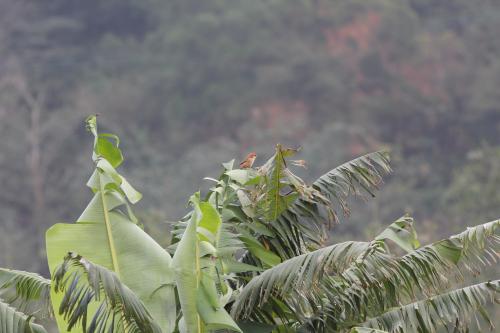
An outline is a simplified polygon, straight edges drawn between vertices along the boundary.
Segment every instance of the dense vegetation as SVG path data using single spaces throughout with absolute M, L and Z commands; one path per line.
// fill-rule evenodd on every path
M 472 227 L 458 234 L 420 247 L 412 217 L 402 216 L 370 241 L 347 241 L 327 246 L 328 227 L 349 209 L 347 200 L 350 195 L 373 195 L 385 174 L 390 171 L 388 154 L 382 151 L 368 154 L 341 165 L 325 174 L 309 185 L 291 171 L 304 166 L 304 160 L 293 160 L 296 150 L 277 145 L 274 155 L 260 167 L 235 168 L 234 160 L 222 164 L 223 169 L 219 178 L 207 178 L 214 183 L 206 194 L 196 193 L 189 199 L 191 211 L 173 226 L 171 246 L 167 252 L 145 232 L 131 207 L 143 197 L 117 170 L 124 160 L 116 134 L 98 133 L 96 116 L 87 118 L 87 129 L 94 137 L 92 156 L 95 169 L 87 183 L 94 196 L 75 223 L 57 223 L 47 230 L 45 242 L 52 280 L 28 272 L 0 268 L 0 333 L 47 333 L 40 323 L 55 318 L 60 332 L 110 333 L 115 332 L 169 333 L 236 332 L 244 333 L 311 332 L 434 332 L 441 327 L 458 332 L 468 332 L 478 317 L 493 329 L 493 324 L 484 305 L 498 299 L 500 280 L 492 280 L 461 286 L 455 282 L 477 276 L 487 266 L 497 263 L 500 247 L 499 220 Z
M 88 193 L 79 186 L 90 171 L 80 151 L 89 146 L 79 125 L 83 116 L 99 111 L 104 129 L 127 135 L 126 150 L 132 153 L 124 167 L 147 198 L 136 208 L 147 229 L 166 247 L 163 220 L 176 220 L 185 214 L 185 199 L 200 186 L 198 179 L 217 172 L 217 163 L 256 150 L 261 157 L 269 155 L 272 144 L 279 142 L 292 146 L 303 144 L 303 158 L 313 161 L 304 179 L 324 173 L 328 167 L 390 145 L 399 176 L 390 179 L 383 193 L 375 200 L 354 211 L 351 221 L 337 229 L 336 236 L 372 238 L 383 224 L 400 216 L 403 209 L 413 214 L 423 227 L 421 237 L 429 241 L 499 215 L 500 113 L 500 41 L 497 37 L 500 19 L 499 1 L 385 0 L 317 0 L 305 1 L 267 0 L 168 1 L 148 0 L 50 0 L 0 1 L 0 200 L 0 265 L 47 273 L 42 232 L 55 221 L 74 220 Z

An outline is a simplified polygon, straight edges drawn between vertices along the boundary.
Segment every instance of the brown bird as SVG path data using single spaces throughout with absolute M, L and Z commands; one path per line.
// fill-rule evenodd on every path
M 251 168 L 253 164 L 255 161 L 257 154 L 254 152 L 250 152 L 243 161 L 239 164 L 240 168 L 245 169 Z

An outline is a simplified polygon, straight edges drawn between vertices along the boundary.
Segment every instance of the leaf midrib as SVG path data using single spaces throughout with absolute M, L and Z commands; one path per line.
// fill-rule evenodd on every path
M 116 250 L 112 233 L 111 226 L 108 209 L 107 208 L 107 204 L 105 198 L 105 191 L 102 180 L 102 175 L 100 174 L 99 178 L 99 182 L 101 195 L 101 199 L 104 213 L 104 217 L 106 228 L 108 241 L 110 249 L 112 260 L 113 270 L 117 275 L 120 279 L 120 272 Z
M 274 204 L 271 208 L 272 211 L 271 214 L 272 221 L 276 220 L 278 216 L 280 195 L 280 182 L 282 157 L 281 153 L 281 149 L 279 146 L 276 156 L 276 162 L 272 180 L 271 182 L 273 185 L 275 192 L 273 196 L 274 196 Z

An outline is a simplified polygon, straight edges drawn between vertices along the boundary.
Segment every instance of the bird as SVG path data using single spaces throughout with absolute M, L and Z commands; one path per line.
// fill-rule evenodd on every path
M 246 157 L 239 165 L 241 169 L 247 169 L 251 168 L 257 156 L 258 155 L 254 152 L 250 152 Z

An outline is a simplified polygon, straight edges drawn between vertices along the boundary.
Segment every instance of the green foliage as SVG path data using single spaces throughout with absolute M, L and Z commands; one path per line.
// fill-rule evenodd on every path
M 500 72 L 500 41 L 495 37 L 499 28 L 500 6 L 496 1 L 467 2 L 462 0 L 451 3 L 430 0 L 397 2 L 384 0 L 309 1 L 221 0 L 201 4 L 185 0 L 105 1 L 90 0 L 83 2 L 22 0 L 0 4 L 0 121 L 0 182 L 4 190 L 0 195 L 2 218 L 0 237 L 0 264 L 47 274 L 41 233 L 55 220 L 73 220 L 87 194 L 78 184 L 88 171 L 86 160 L 79 153 L 86 134 L 79 127 L 80 119 L 90 112 L 99 112 L 105 129 L 116 132 L 118 128 L 128 137 L 126 149 L 134 152 L 124 167 L 149 199 L 135 209 L 152 231 L 159 220 L 176 219 L 186 214 L 185 198 L 199 186 L 197 179 L 217 172 L 217 162 L 255 150 L 262 156 L 272 142 L 281 142 L 288 147 L 303 142 L 311 176 L 324 173 L 331 165 L 389 145 L 394 152 L 398 173 L 377 201 L 354 211 L 353 222 L 337 231 L 344 237 L 373 234 L 374 230 L 404 211 L 416 212 L 426 231 L 420 235 L 428 241 L 444 236 L 444 230 L 461 228 L 480 215 L 493 220 L 499 213 L 494 189 L 499 185 L 492 166 L 497 159 L 485 150 L 483 159 L 467 161 L 466 157 L 488 147 L 499 149 L 497 80 Z M 363 227 L 366 220 L 375 221 L 371 229 Z M 59 193 L 71 193 L 63 204 Z M 442 214 L 441 206 L 453 206 Z M 463 176 L 452 170 L 464 170 Z
M 0 268 L 0 298 L 6 303 L 13 306 L 20 311 L 29 315 L 39 318 L 52 317 L 50 301 L 50 281 L 37 274 L 29 272 Z
M 370 328 L 362 327 L 355 327 L 351 329 L 350 333 L 386 333 L 386 331 L 379 330 Z
M 198 332 L 200 325 L 197 308 L 197 297 L 199 278 L 198 274 L 199 266 L 197 235 L 198 213 L 195 211 L 192 215 L 180 242 L 177 248 L 173 259 L 173 263 L 177 268 L 175 272 L 175 279 L 183 316 L 182 320 L 185 326 L 185 332 Z
M 65 293 L 59 307 L 59 313 L 64 319 L 68 326 L 68 331 L 80 324 L 83 332 L 93 333 L 98 332 L 113 332 L 117 331 L 155 333 L 163 332 L 139 298 L 127 286 L 123 284 L 115 273 L 101 266 L 94 264 L 75 253 L 69 253 L 64 259 L 63 263 L 55 270 L 53 278 L 55 293 Z M 89 304 L 94 301 L 99 302 L 99 307 L 90 319 L 88 311 Z M 88 315 L 90 324 L 87 324 Z
M 471 315 L 477 311 L 490 325 L 490 329 L 494 329 L 493 324 L 483 307 L 488 299 L 494 299 L 496 294 L 500 291 L 500 280 L 495 280 L 454 290 L 444 294 L 434 296 L 424 300 L 406 305 L 386 312 L 377 317 L 369 319 L 363 326 L 381 328 L 393 332 L 426 331 L 436 331 L 438 327 L 446 326 L 450 324 L 454 326 L 457 331 L 468 331 L 468 327 L 471 320 Z
M 233 308 L 233 314 L 237 317 L 244 317 L 248 316 L 253 312 L 257 312 L 260 307 L 267 302 L 271 295 L 275 296 L 279 298 L 287 297 L 292 293 L 309 290 L 319 281 L 326 272 L 330 274 L 338 274 L 344 270 L 359 257 L 367 252 L 370 248 L 370 243 L 366 242 L 345 242 L 322 248 L 287 260 L 271 268 L 266 270 L 258 276 L 253 278 L 249 283 L 244 286 Z
M 118 151 L 116 139 L 114 146 L 102 145 L 108 148 L 99 150 L 99 141 L 108 140 L 109 136 L 98 135 L 94 116 L 87 120 L 87 125 L 95 140 L 93 158 L 96 168 L 87 184 L 95 194 L 75 224 L 60 223 L 53 226 L 47 231 L 47 253 L 50 271 L 54 272 L 68 252 L 75 252 L 93 263 L 113 271 L 140 299 L 164 332 L 172 332 L 176 318 L 175 305 L 170 301 L 175 297 L 173 286 L 174 277 L 171 268 L 171 256 L 163 249 L 146 233 L 141 228 L 131 209 L 130 204 L 135 202 L 141 197 L 114 168 L 122 160 L 114 158 L 121 155 Z M 60 331 L 65 333 L 67 325 L 62 315 L 58 314 L 59 305 L 63 300 L 62 295 L 52 291 L 54 310 Z M 97 311 L 97 304 L 93 303 L 91 312 Z
M 47 333 L 43 327 L 32 322 L 32 317 L 24 315 L 23 313 L 17 311 L 4 302 L 0 301 L 0 321 L 2 324 L 2 332 L 17 333 Z
M 412 251 L 420 246 L 416 232 L 413 225 L 414 221 L 412 217 L 406 216 L 402 217 L 393 223 L 391 225 L 375 238 L 375 240 L 391 240 L 400 247 L 407 252 L 411 252 Z
M 192 0 L 50 1 L 21 0 L 0 2 L 0 212 L 0 266 L 36 271 L 48 277 L 43 233 L 55 221 L 73 221 L 89 191 L 80 185 L 90 172 L 85 155 L 78 153 L 89 146 L 79 121 L 90 112 L 99 112 L 101 124 L 107 131 L 123 133 L 128 139 L 121 147 L 132 153 L 121 166 L 148 199 L 133 208 L 147 232 L 163 246 L 170 246 L 164 220 L 174 220 L 186 214 L 186 197 L 201 186 L 197 180 L 206 175 L 218 175 L 217 163 L 255 150 L 263 157 L 271 143 L 282 142 L 284 147 L 304 143 L 304 158 L 314 162 L 296 173 L 308 184 L 334 165 L 370 151 L 391 147 L 397 176 L 390 179 L 385 190 L 366 206 L 330 197 L 331 204 L 306 202 L 302 195 L 275 219 L 261 213 L 271 206 L 269 199 L 256 206 L 252 193 L 266 194 L 264 179 L 256 180 L 253 171 L 234 170 L 231 175 L 242 190 L 216 188 L 234 198 L 217 198 L 227 206 L 218 208 L 213 194 L 210 204 L 219 211 L 222 222 L 218 253 L 223 271 L 243 286 L 249 278 L 290 259 L 329 245 L 327 206 L 334 210 L 339 220 L 344 218 L 341 201 L 353 208 L 350 223 L 335 227 L 335 242 L 351 239 L 370 239 L 396 217 L 407 211 L 419 220 L 419 239 L 424 245 L 466 227 L 499 217 L 499 96 L 497 88 L 500 76 L 499 1 L 372 0 L 318 1 L 219 0 L 200 3 Z M 96 149 L 115 169 L 122 159 L 113 137 L 101 136 Z M 396 227 L 389 232 L 386 251 L 414 236 Z M 283 173 L 278 184 L 283 192 L 273 206 L 280 211 L 287 205 L 288 177 Z M 458 261 L 459 251 L 453 243 L 444 242 L 440 253 Z M 117 191 L 129 192 L 128 205 L 140 198 L 116 177 Z M 76 228 L 61 236 L 77 242 Z M 208 243 L 202 243 L 199 251 L 215 253 Z M 82 238 L 92 251 L 98 240 Z M 118 209 L 134 224 L 125 204 Z M 499 276 L 495 265 L 484 278 Z M 233 253 L 244 253 L 244 262 L 237 261 Z M 60 261 L 66 250 L 59 252 L 52 261 Z M 113 268 L 92 257 L 93 262 Z M 297 197 L 292 190 L 289 199 Z
M 115 169 L 124 161 L 116 135 L 98 133 L 96 116 L 87 118 L 87 128 L 94 137 L 93 158 L 95 169 L 87 185 L 92 189 L 93 197 L 75 224 L 56 224 L 47 231 L 47 248 L 52 281 L 28 272 L 0 269 L 0 295 L 6 299 L 0 301 L 0 322 L 6 322 L 7 332 L 46 332 L 33 318 L 52 307 L 60 332 L 69 332 L 76 329 L 86 333 L 106 332 L 199 333 L 224 331 L 239 332 L 380 332 L 435 331 L 440 327 L 452 328 L 456 331 L 467 331 L 474 316 L 478 314 L 492 326 L 485 307 L 488 300 L 495 300 L 500 289 L 499 280 L 490 281 L 454 289 L 453 279 L 462 279 L 469 273 L 476 274 L 499 259 L 499 220 L 472 227 L 458 234 L 420 247 L 413 219 L 406 214 L 369 241 L 347 241 L 327 246 L 323 244 L 328 224 L 338 220 L 338 212 L 348 212 L 348 196 L 366 194 L 373 196 L 385 173 L 390 172 L 388 155 L 384 151 L 368 154 L 331 170 L 310 185 L 292 172 L 291 166 L 303 166 L 305 162 L 290 160 L 297 151 L 277 145 L 275 155 L 261 166 L 244 169 L 233 169 L 234 161 L 224 163 L 222 172 L 204 198 L 197 192 L 189 199 L 191 210 L 172 230 L 171 256 L 142 229 L 130 206 L 142 197 Z
M 260 201 L 264 207 L 264 215 L 267 223 L 275 221 L 288 207 L 292 203 L 298 198 L 297 188 L 297 184 L 287 171 L 285 157 L 294 156 L 292 155 L 296 152 L 290 149 L 286 150 L 281 147 L 281 145 L 277 145 L 275 155 L 262 167 L 260 172 L 264 175 L 266 182 L 265 181 L 264 199 Z M 286 184 L 295 187 L 295 191 L 287 195 L 282 194 Z M 286 176 L 286 183 L 282 180 Z M 301 184 L 299 181 L 299 187 Z

